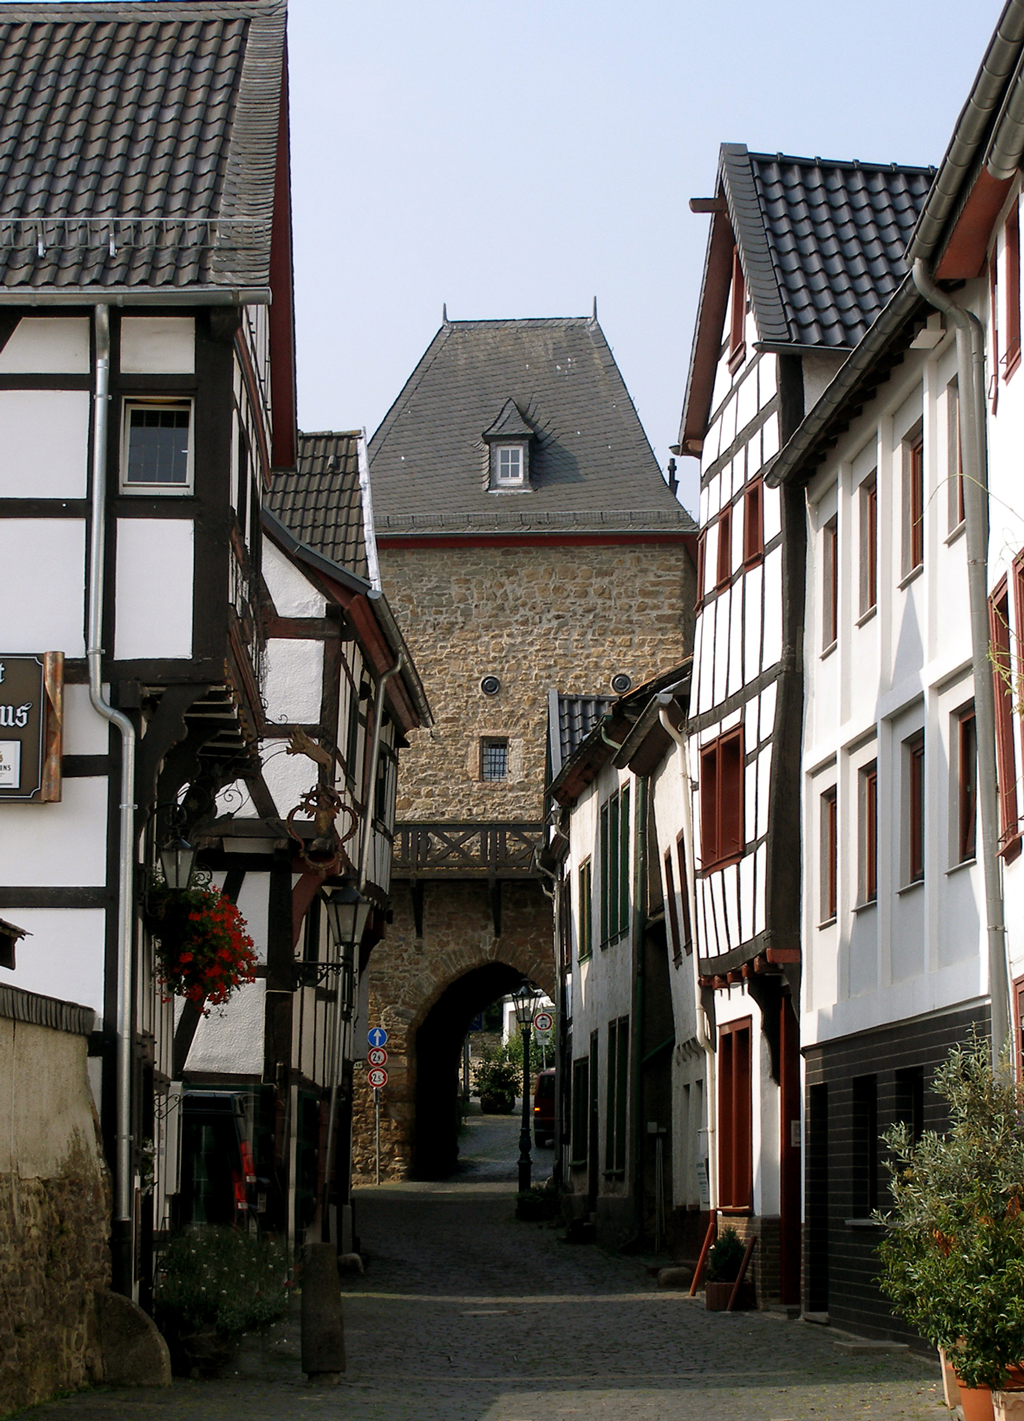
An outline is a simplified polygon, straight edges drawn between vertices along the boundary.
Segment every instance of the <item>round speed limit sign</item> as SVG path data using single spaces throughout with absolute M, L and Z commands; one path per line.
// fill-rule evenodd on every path
M 370 1086 L 375 1089 L 381 1089 L 387 1084 L 388 1074 L 386 1070 L 382 1067 L 372 1067 L 367 1074 L 367 1079 Z

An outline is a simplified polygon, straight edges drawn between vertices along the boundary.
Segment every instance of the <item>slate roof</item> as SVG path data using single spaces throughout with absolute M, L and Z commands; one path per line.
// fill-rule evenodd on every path
M 0 287 L 268 287 L 270 241 L 286 16 L 285 0 L 157 1 L 110 3 L 0 4 Z
M 574 696 L 559 694 L 557 698 L 557 729 L 559 758 L 556 771 L 561 768 L 592 731 L 597 724 L 614 704 L 617 698 L 613 696 Z
M 803 158 L 780 154 L 749 153 L 743 144 L 724 144 L 721 153 L 721 179 L 761 338 L 764 342 L 841 350 L 857 345 L 907 274 L 904 252 L 934 177 L 935 169 Z
M 666 486 L 611 351 L 595 318 L 445 321 L 369 444 L 377 535 L 445 532 L 502 533 L 661 528 L 685 533 L 697 527 Z M 530 489 L 521 493 L 488 490 L 488 447 L 482 436 L 498 419 L 518 413 L 534 433 L 530 449 Z
M 266 500 L 269 507 L 296 537 L 316 551 L 368 581 L 373 581 L 367 552 L 359 474 L 359 431 L 299 434 L 297 471 L 276 474 Z

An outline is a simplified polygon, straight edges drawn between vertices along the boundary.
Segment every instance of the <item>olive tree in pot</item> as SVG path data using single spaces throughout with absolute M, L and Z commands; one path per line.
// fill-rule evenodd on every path
M 731 1225 L 721 1231 L 708 1253 L 705 1288 L 705 1305 L 707 1310 L 726 1310 L 734 1287 L 745 1252 L 745 1245 Z M 750 1309 L 756 1307 L 756 1299 L 752 1280 L 747 1276 L 741 1285 L 737 1301 L 737 1309 Z
M 958 1378 L 966 1421 L 993 1417 L 991 1392 L 1024 1383 L 1016 1365 L 1024 1359 L 1024 1117 L 1021 1094 L 1007 1062 L 997 1072 L 990 1063 L 988 1042 L 976 1033 L 965 1046 L 954 1048 L 934 1076 L 933 1089 L 948 1102 L 950 1126 L 944 1135 L 928 1130 L 916 1142 L 907 1124 L 894 1127 L 882 1137 L 890 1152 L 892 1210 L 875 1215 L 888 1231 L 878 1251 L 884 1269 L 879 1281 L 897 1313 L 946 1355 Z

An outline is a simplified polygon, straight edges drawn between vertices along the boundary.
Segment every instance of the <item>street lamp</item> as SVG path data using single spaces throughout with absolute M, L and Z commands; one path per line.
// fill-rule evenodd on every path
M 520 1194 L 529 1191 L 531 1184 L 530 1123 L 531 1119 L 529 1094 L 530 1074 L 530 1033 L 540 994 L 529 984 L 525 982 L 512 996 L 516 1019 L 521 1032 L 523 1049 L 523 1085 L 522 1118 L 518 1167 L 518 1186 Z
M 349 1019 L 354 1005 L 355 953 L 364 933 L 371 906 L 370 902 L 362 896 L 353 883 L 349 882 L 343 887 L 325 893 L 325 903 L 330 933 L 341 955 L 343 982 L 340 1002 L 343 1019 Z
M 181 836 L 160 848 L 159 855 L 165 884 L 168 889 L 175 891 L 187 889 L 190 881 L 196 853 L 195 849 Z

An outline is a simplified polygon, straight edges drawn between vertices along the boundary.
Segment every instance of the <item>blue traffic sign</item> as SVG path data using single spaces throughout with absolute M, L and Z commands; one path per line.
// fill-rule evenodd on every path
M 383 1027 L 375 1027 L 368 1030 L 367 1037 L 368 1042 L 371 1047 L 381 1047 L 385 1046 L 388 1040 L 388 1033 Z

